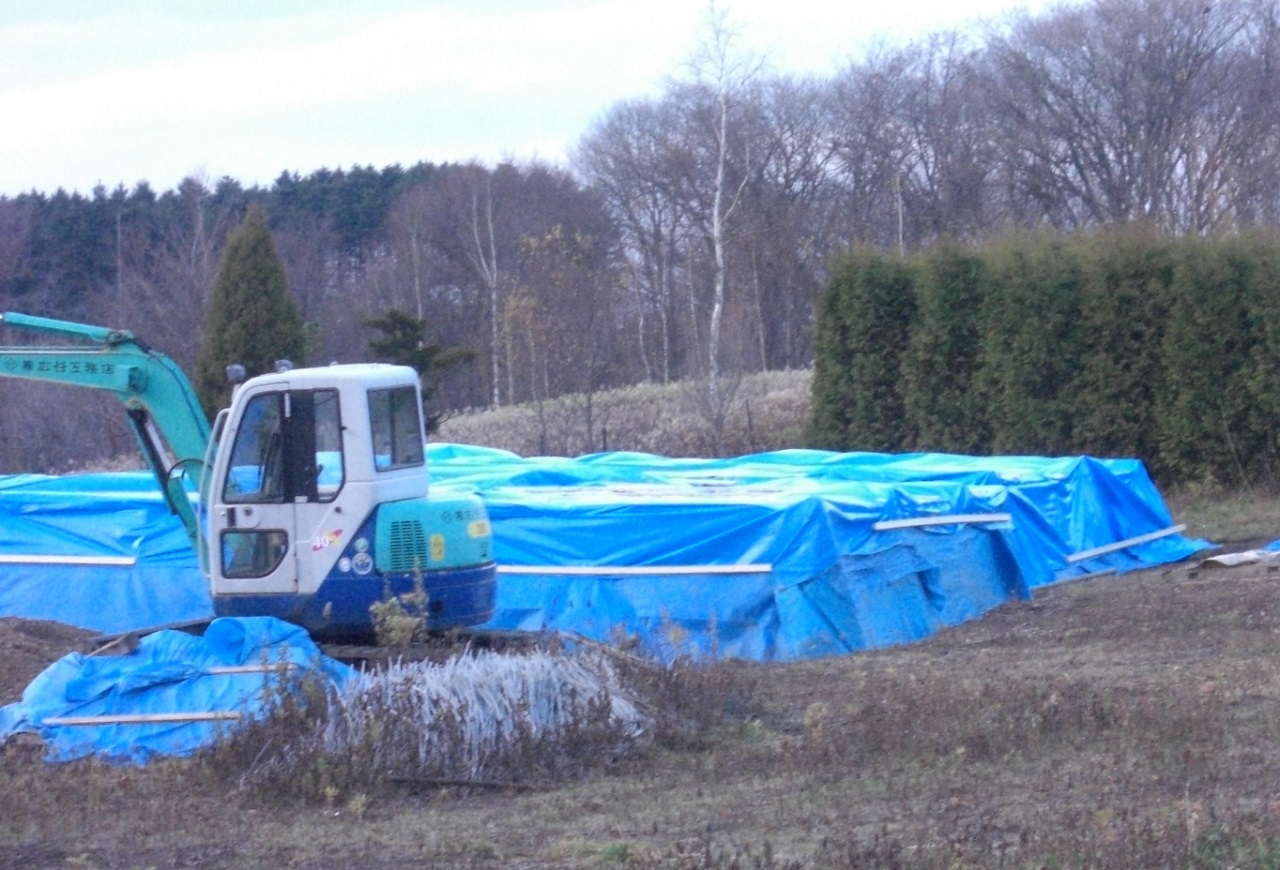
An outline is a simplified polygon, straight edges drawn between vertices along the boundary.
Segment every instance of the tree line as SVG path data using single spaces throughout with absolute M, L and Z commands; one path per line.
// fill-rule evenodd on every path
M 265 213 L 307 333 L 306 357 L 312 361 L 369 359 L 372 331 L 362 325 L 393 310 L 427 322 L 427 343 L 464 350 L 472 358 L 439 386 L 440 409 L 493 407 L 649 381 L 698 380 L 707 384 L 706 414 L 722 417 L 739 374 L 811 365 L 816 308 L 833 257 L 853 246 L 908 254 L 948 242 L 971 246 L 1024 228 L 1071 234 L 1119 224 L 1140 224 L 1163 236 L 1211 236 L 1276 225 L 1280 214 L 1280 113 L 1277 109 L 1280 21 L 1275 0 L 1094 0 L 971 30 L 943 31 L 904 45 L 880 45 L 828 78 L 784 77 L 744 51 L 728 17 L 711 15 L 696 58 L 655 96 L 620 101 L 584 132 L 567 163 L 422 164 L 284 173 L 266 188 L 192 177 L 165 193 L 148 186 L 0 197 L 0 306 L 129 328 L 191 368 L 223 246 L 251 205 Z

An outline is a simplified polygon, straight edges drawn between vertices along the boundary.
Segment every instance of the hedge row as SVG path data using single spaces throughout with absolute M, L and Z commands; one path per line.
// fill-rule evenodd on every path
M 1276 426 L 1280 395 L 1280 237 L 1253 235 L 1216 239 L 1167 239 L 1132 228 L 1087 236 L 1019 235 L 977 249 L 945 244 L 907 258 L 863 250 L 851 251 L 835 264 L 820 303 L 815 339 L 812 442 L 831 449 L 900 452 L 912 450 L 981 454 L 1129 456 L 1140 458 L 1163 484 L 1210 483 L 1229 486 L 1274 479 L 1279 468 Z

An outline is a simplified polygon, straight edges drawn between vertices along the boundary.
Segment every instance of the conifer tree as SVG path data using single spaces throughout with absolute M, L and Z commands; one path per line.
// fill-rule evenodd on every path
M 225 370 L 228 365 L 241 363 L 250 377 L 274 370 L 276 361 L 284 358 L 300 365 L 304 351 L 304 331 L 296 305 L 288 290 L 286 276 L 270 233 L 265 215 L 259 207 L 251 207 L 241 225 L 230 237 L 223 254 L 205 324 L 205 332 L 196 367 L 196 389 L 202 404 L 210 418 L 229 402 L 230 389 Z
M 473 359 L 475 355 L 473 351 L 461 347 L 446 348 L 426 341 L 427 321 L 392 308 L 385 315 L 368 319 L 363 322 L 364 327 L 378 330 L 382 337 L 370 340 L 368 347 L 376 360 L 410 366 L 419 373 L 424 406 L 438 391 L 439 380 L 447 373 L 460 365 Z M 434 431 L 440 425 L 442 414 L 426 412 L 425 417 L 429 431 Z

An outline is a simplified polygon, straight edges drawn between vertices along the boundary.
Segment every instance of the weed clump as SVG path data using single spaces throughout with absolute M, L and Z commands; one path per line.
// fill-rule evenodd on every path
M 540 650 L 519 656 L 469 650 L 442 662 L 396 662 L 378 670 L 362 671 L 342 690 L 319 692 L 307 686 L 282 694 L 270 718 L 238 732 L 216 750 L 243 790 L 333 804 L 341 796 L 372 795 L 391 784 L 539 786 L 608 765 L 650 739 L 649 707 L 624 686 L 607 659 L 598 654 Z
M 420 567 L 415 570 L 413 588 L 408 592 L 397 595 L 393 594 L 389 583 L 385 584 L 382 599 L 370 605 L 369 610 L 376 640 L 379 646 L 403 651 L 426 638 L 429 596 L 426 591 L 423 574 Z

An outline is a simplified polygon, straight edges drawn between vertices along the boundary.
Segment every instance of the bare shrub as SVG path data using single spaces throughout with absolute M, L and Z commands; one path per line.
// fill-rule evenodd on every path
M 108 473 L 145 470 L 146 466 L 141 453 L 137 452 L 130 453 L 126 452 L 98 459 L 70 463 L 62 469 L 60 473 L 67 474 L 90 473 Z
M 757 373 L 743 378 L 723 412 L 722 450 L 716 449 L 716 434 L 706 416 L 705 386 L 694 383 L 669 385 L 643 384 L 595 394 L 589 404 L 577 396 L 567 396 L 538 403 L 456 415 L 443 422 L 434 440 L 494 447 L 526 456 L 541 455 L 575 456 L 598 451 L 632 451 L 672 456 L 713 457 L 722 453 L 734 455 L 804 446 L 804 435 L 809 416 L 811 371 L 805 370 Z M 590 426 L 585 410 L 591 408 Z
M 599 767 L 645 738 L 648 716 L 603 655 L 539 651 L 518 656 L 482 651 L 456 655 L 443 662 L 398 662 L 378 671 L 362 671 L 342 691 L 316 692 L 314 686 L 297 686 L 282 696 L 269 719 L 236 734 L 214 753 L 225 771 L 234 774 L 245 789 L 330 801 L 338 794 L 371 793 L 392 780 L 481 785 L 494 782 L 526 784 Z
M 63 384 L 0 379 L 0 404 L 6 411 L 0 418 L 0 474 L 31 473 L 61 474 L 71 470 L 119 470 L 143 467 L 141 455 L 117 400 L 104 392 L 86 390 Z M 131 457 L 133 464 L 115 457 Z

